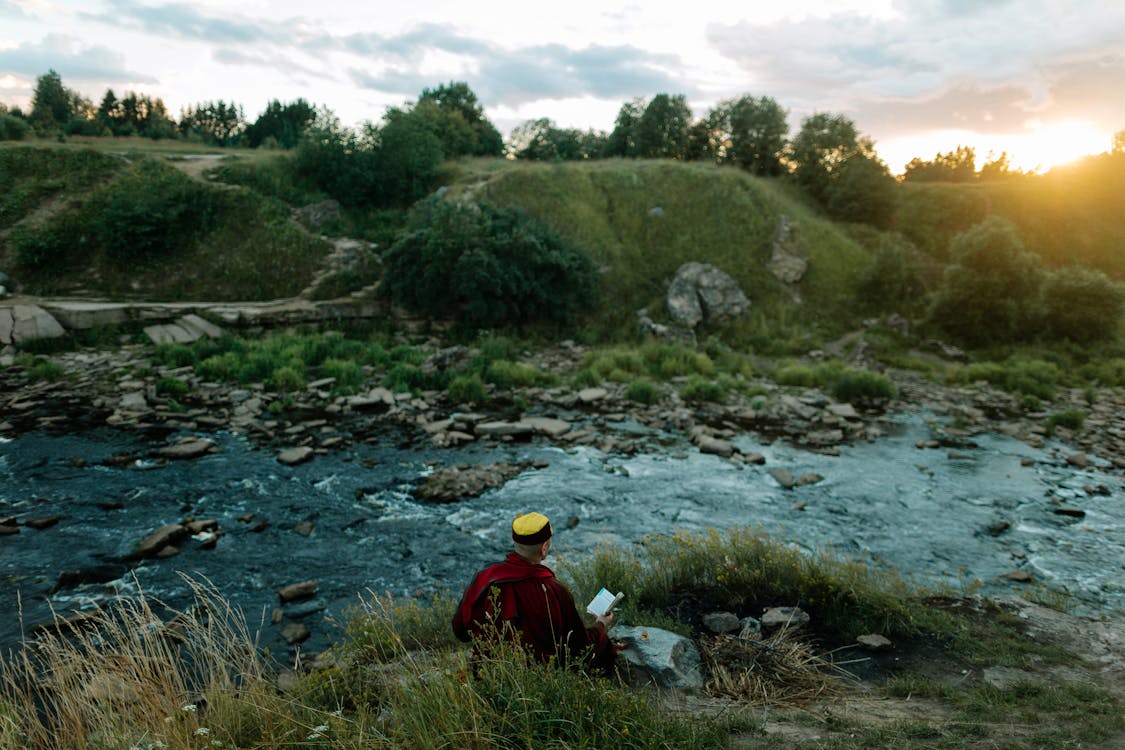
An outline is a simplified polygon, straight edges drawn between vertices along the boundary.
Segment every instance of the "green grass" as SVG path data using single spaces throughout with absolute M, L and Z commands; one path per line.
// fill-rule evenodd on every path
M 832 360 L 812 366 L 799 363 L 785 363 L 774 369 L 773 380 L 780 385 L 803 387 L 819 387 L 831 393 L 839 402 L 882 402 L 897 396 L 897 389 L 889 378 L 879 373 L 846 367 L 842 362 Z
M 595 163 L 517 164 L 484 172 L 483 198 L 499 204 L 521 207 L 588 251 L 596 264 L 606 269 L 602 276 L 603 298 L 615 302 L 601 313 L 597 324 L 608 333 L 632 327 L 635 310 L 644 307 L 657 317 L 663 315 L 666 285 L 681 264 L 691 261 L 713 264 L 732 276 L 756 307 L 774 318 L 778 309 L 792 307 L 782 286 L 762 267 L 769 258 L 781 213 L 789 217 L 798 246 L 810 257 L 809 274 L 800 287 L 807 301 L 796 314 L 830 330 L 843 330 L 855 317 L 850 295 L 869 253 L 831 223 L 816 216 L 801 199 L 779 182 L 752 177 L 740 171 L 698 163 L 609 160 Z M 657 206 L 664 211 L 657 217 L 650 211 Z M 728 327 L 737 336 L 739 325 Z

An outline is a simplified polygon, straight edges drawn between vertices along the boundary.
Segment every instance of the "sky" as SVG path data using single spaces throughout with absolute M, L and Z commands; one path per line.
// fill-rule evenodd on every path
M 1125 0 L 709 0 L 702 2 L 575 0 L 548 3 L 477 0 L 304 0 L 172 1 L 153 0 L 0 0 L 0 102 L 27 108 L 37 77 L 54 68 L 67 86 L 98 102 L 107 88 L 162 98 L 174 116 L 191 104 L 222 99 L 240 104 L 251 122 L 272 98 L 286 102 L 300 98 L 330 108 L 346 126 L 379 120 L 387 108 L 416 100 L 423 88 L 465 80 L 483 103 L 487 117 L 505 134 L 527 120 L 548 117 L 560 126 L 609 131 L 623 102 L 660 93 L 683 94 L 697 118 L 720 102 L 745 95 L 773 97 L 788 113 L 792 136 L 813 112 L 843 113 L 874 141 L 877 153 L 897 174 L 912 157 L 928 159 L 964 144 L 975 148 L 980 163 L 1005 151 L 1016 168 L 1041 169 L 1111 147 L 1114 132 L 1125 130 Z

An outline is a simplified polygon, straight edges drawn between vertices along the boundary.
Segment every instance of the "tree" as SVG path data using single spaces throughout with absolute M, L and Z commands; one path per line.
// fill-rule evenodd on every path
M 983 182 L 1004 180 L 1020 176 L 1024 174 L 1018 170 L 1012 170 L 1010 164 L 1009 158 L 1006 152 L 1002 152 L 998 157 L 993 157 L 991 151 L 987 160 L 982 166 L 978 174 L 978 179 Z
M 971 345 L 1021 341 L 1030 338 L 1042 317 L 1041 292 L 1043 273 L 1038 256 L 1026 251 L 1013 224 L 993 215 L 980 224 L 954 237 L 950 246 L 952 264 L 947 267 L 930 312 L 931 319 L 950 334 Z
M 1084 344 L 1112 340 L 1117 334 L 1125 301 L 1125 288 L 1110 279 L 1101 271 L 1079 267 L 1068 267 L 1048 274 L 1044 284 L 1045 328 L 1052 337 Z
M 396 304 L 422 314 L 453 319 L 470 328 L 538 323 L 567 324 L 596 304 L 597 272 L 588 256 L 547 227 L 516 210 L 489 205 L 446 201 L 435 198 L 421 205 L 414 228 L 402 234 L 384 256 L 383 287 Z
M 825 207 L 829 215 L 839 220 L 865 223 L 882 228 L 889 228 L 894 220 L 897 184 L 886 165 L 873 154 L 864 151 L 852 154 L 836 169 L 826 194 Z
M 722 133 L 721 139 L 725 146 L 723 157 L 724 162 L 731 163 L 758 175 L 767 176 L 777 176 L 785 172 L 782 160 L 788 131 L 787 114 L 776 101 L 769 97 L 755 98 L 749 95 L 722 102 L 712 111 L 713 121 Z
M 1125 153 L 1125 130 L 1122 130 L 1115 133 L 1112 143 L 1112 153 L 1116 154 Z
M 932 161 L 927 162 L 916 157 L 905 166 L 903 178 L 906 181 L 923 181 L 965 183 L 974 181 L 977 176 L 975 165 L 975 152 L 972 147 L 958 146 L 955 150 L 944 154 L 937 153 Z
M 691 111 L 687 105 L 684 95 L 670 95 L 662 93 L 655 96 L 645 108 L 634 128 L 635 155 L 642 158 L 662 158 L 683 159 L 687 153 L 688 132 L 692 119 Z
M 465 156 L 502 156 L 504 146 L 502 136 L 492 123 L 485 117 L 482 106 L 466 82 L 452 82 L 440 85 L 435 89 L 424 89 L 414 108 L 427 116 L 433 131 L 440 141 L 446 158 L 450 159 Z
M 72 117 L 74 104 L 80 97 L 74 92 L 64 87 L 60 76 L 55 70 L 51 69 L 37 78 L 32 101 L 32 110 L 29 118 L 33 128 L 43 136 L 63 128 Z
M 822 205 L 826 203 L 830 186 L 839 173 L 840 169 L 847 159 L 862 150 L 857 131 L 853 122 L 845 116 L 826 113 L 817 113 L 804 119 L 800 130 L 790 145 L 789 156 L 795 166 L 793 174 L 798 186 Z
M 369 128 L 366 139 L 372 150 L 372 163 L 377 191 L 376 202 L 381 205 L 410 205 L 431 190 L 439 167 L 444 158 L 442 143 L 416 111 L 392 110 L 388 111 L 383 125 Z
M 283 104 L 278 100 L 271 100 L 255 122 L 247 127 L 245 133 L 247 144 L 252 148 L 256 148 L 268 142 L 284 149 L 296 148 L 303 133 L 315 120 L 317 112 L 315 107 L 299 97 L 295 102 Z
M 549 118 L 541 118 L 537 120 L 529 120 L 513 129 L 509 141 L 509 152 L 517 159 L 548 161 L 569 161 L 596 158 L 604 152 L 606 135 L 592 130 L 583 130 L 558 128 Z
M 196 137 L 206 144 L 221 146 L 235 145 L 246 125 L 241 107 L 233 102 L 228 103 L 222 100 L 198 104 L 195 108 L 189 107 L 181 114 L 180 129 L 184 135 Z
M 636 156 L 635 129 L 645 109 L 644 99 L 639 98 L 623 104 L 620 109 L 616 118 L 614 130 L 609 135 L 606 146 L 606 157 L 629 157 Z

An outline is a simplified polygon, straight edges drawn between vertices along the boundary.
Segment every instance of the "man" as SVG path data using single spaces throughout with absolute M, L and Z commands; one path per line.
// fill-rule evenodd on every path
M 453 617 L 453 631 L 461 641 L 476 641 L 474 652 L 478 659 L 480 642 L 498 637 L 516 641 L 538 660 L 563 665 L 580 665 L 593 672 L 608 673 L 612 668 L 615 651 L 606 633 L 613 620 L 613 613 L 597 617 L 595 627 L 586 627 L 569 591 L 542 562 L 551 547 L 552 528 L 547 516 L 534 512 L 517 516 L 512 525 L 513 550 L 504 561 L 490 566 L 476 575 L 468 587 Z

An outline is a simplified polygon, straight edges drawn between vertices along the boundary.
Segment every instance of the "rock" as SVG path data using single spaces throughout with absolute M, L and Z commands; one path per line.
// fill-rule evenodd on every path
M 755 465 L 765 465 L 766 460 L 763 454 L 756 452 L 744 455 L 743 458 L 744 462 Z
M 103 583 L 114 580 L 122 576 L 128 569 L 125 565 L 106 563 L 98 563 L 86 567 L 63 571 L 59 573 L 54 584 L 48 593 L 52 595 L 63 589 L 73 588 L 78 585 L 92 583 Z
M 49 528 L 55 525 L 61 520 L 62 516 L 60 515 L 53 515 L 48 517 L 28 519 L 29 520 L 24 521 L 24 525 L 37 530 L 41 530 Z
M 998 520 L 988 525 L 987 530 L 988 533 L 993 536 L 998 536 L 1010 528 L 1010 523 L 1005 520 Z
M 198 458 L 212 451 L 216 447 L 212 441 L 203 439 L 193 439 L 184 442 L 154 450 L 151 454 L 157 457 L 172 460 L 190 460 Z
M 756 638 L 760 635 L 762 628 L 761 621 L 749 616 L 741 618 L 740 622 L 739 637 L 745 639 L 752 638 Z
M 291 622 L 285 624 L 280 630 L 281 637 L 285 639 L 288 644 L 293 645 L 300 643 L 306 640 L 311 636 L 311 632 L 307 626 L 302 623 Z
M 618 626 L 611 629 L 610 636 L 625 647 L 623 653 L 630 666 L 630 670 L 637 683 L 663 688 L 696 689 L 703 687 L 703 675 L 701 657 L 692 641 L 680 635 L 657 628 Z
M 534 430 L 533 426 L 528 422 L 522 420 L 515 422 L 504 422 L 498 421 L 478 423 L 473 430 L 477 436 L 486 437 L 507 437 L 518 438 L 530 436 Z
M 782 468 L 777 468 L 769 470 L 769 475 L 784 489 L 788 490 L 794 488 L 794 478 L 789 470 Z
M 520 421 L 530 425 L 535 433 L 545 435 L 553 439 L 560 437 L 571 430 L 571 425 L 564 420 L 544 417 L 527 417 Z
M 307 537 L 311 535 L 315 529 L 315 524 L 308 521 L 300 522 L 293 526 L 293 531 Z
M 750 302 L 742 291 L 728 274 L 711 265 L 691 262 L 682 265 L 677 271 L 666 294 L 666 303 L 672 320 L 691 329 L 703 321 L 710 322 L 733 319 L 741 316 L 749 310 Z
M 12 535 L 19 534 L 20 530 L 17 526 L 13 525 L 4 524 L 0 524 L 0 536 L 7 536 Z
M 1059 515 L 1081 519 L 1085 517 L 1086 513 L 1084 510 L 1071 506 L 1060 505 L 1054 508 L 1053 511 L 1056 515 Z
M 875 652 L 889 650 L 893 644 L 888 638 L 879 634 L 867 634 L 856 637 L 856 643 L 866 650 Z
M 795 481 L 795 486 L 804 486 L 818 483 L 824 480 L 823 476 L 814 472 L 808 472 L 800 475 Z
M 429 357 L 421 366 L 422 371 L 428 374 L 450 370 L 457 372 L 467 369 L 471 363 L 474 356 L 472 350 L 465 346 L 458 345 L 441 349 Z
M 735 450 L 733 445 L 727 441 L 707 435 L 700 435 L 697 442 L 700 452 L 706 454 L 718 455 L 727 458 L 731 457 Z
M 608 394 L 608 390 L 598 387 L 593 388 L 586 388 L 579 391 L 577 395 L 579 400 L 583 403 L 591 403 L 604 399 Z
M 1007 573 L 1004 577 L 1009 580 L 1016 582 L 1026 583 L 1030 583 L 1034 581 L 1032 574 L 1025 570 L 1016 569 Z
M 294 619 L 300 619 L 324 610 L 328 607 L 323 599 L 318 598 L 295 604 L 286 605 L 283 611 L 284 616 Z
M 160 527 L 138 542 L 134 547 L 131 556 L 133 558 L 153 557 L 166 547 L 174 544 L 188 536 L 188 529 L 180 524 L 171 524 Z
M 301 464 L 311 459 L 314 454 L 314 448 L 307 446 L 301 446 L 294 448 L 284 450 L 278 453 L 276 460 L 283 465 L 291 466 Z
M 440 469 L 424 479 L 414 492 L 415 496 L 427 500 L 439 502 L 451 502 L 467 497 L 474 497 L 490 489 L 501 487 L 509 480 L 532 466 L 526 462 L 500 462 L 495 464 L 467 465 L 458 465 Z
M 35 305 L 15 305 L 10 308 L 0 308 L 0 344 L 18 344 L 33 340 L 48 338 L 55 338 L 65 335 L 65 330 L 53 316 L 45 310 Z
M 741 626 L 739 618 L 734 613 L 724 611 L 704 614 L 702 617 L 702 623 L 704 627 L 712 633 L 721 634 L 730 633 L 740 630 Z
M 802 627 L 810 622 L 811 618 L 806 612 L 796 607 L 771 607 L 766 610 L 761 619 L 762 626 L 767 631 L 779 628 L 794 629 Z
M 341 220 L 341 207 L 338 201 L 331 199 L 301 207 L 295 211 L 297 219 L 312 229 L 319 229 L 326 224 Z
M 857 420 L 861 417 L 852 404 L 848 403 L 834 403 L 828 405 L 826 408 L 827 411 L 837 417 L 848 420 Z
M 317 591 L 319 583 L 315 580 L 309 580 L 301 582 L 287 585 L 277 590 L 281 603 L 285 604 L 289 602 L 312 597 Z
M 176 556 L 180 554 L 179 548 L 173 545 L 167 545 L 159 550 L 156 554 L 155 557 L 159 559 L 165 559 Z
M 1070 465 L 1080 469 L 1087 469 L 1090 463 L 1088 456 L 1084 453 L 1080 452 L 1079 453 L 1071 455 L 1066 458 L 1066 462 Z

